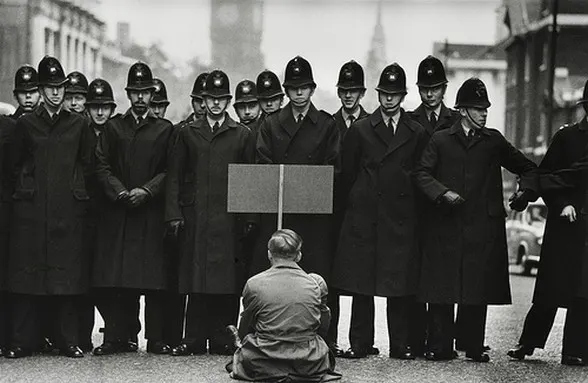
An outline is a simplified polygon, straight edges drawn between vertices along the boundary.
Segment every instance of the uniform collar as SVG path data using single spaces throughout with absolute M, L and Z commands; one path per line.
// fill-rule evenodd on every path
M 214 120 L 209 117 L 207 113 L 206 115 L 206 119 L 208 123 L 211 128 L 213 127 L 215 123 L 218 123 L 219 127 L 222 126 L 226 119 L 226 113 L 224 113 L 222 119 L 218 120 Z
M 389 123 L 390 118 L 392 120 L 394 128 L 395 129 L 397 128 L 399 120 L 400 120 L 401 113 L 401 109 L 394 115 L 391 117 L 390 117 L 383 113 L 382 109 L 380 107 L 380 111 L 382 118 L 382 120 L 387 127 Z

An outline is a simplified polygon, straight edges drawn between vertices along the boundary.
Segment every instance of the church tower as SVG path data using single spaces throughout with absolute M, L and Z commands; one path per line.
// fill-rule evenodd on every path
M 382 22 L 382 10 L 383 0 L 379 0 L 377 7 L 376 22 L 366 61 L 366 83 L 367 91 L 364 101 L 364 105 L 369 112 L 374 111 L 378 106 L 378 102 L 376 94 L 374 90 L 378 82 L 379 78 L 381 72 L 387 64 L 385 45 L 386 45 L 384 30 Z
M 232 91 L 238 82 L 245 78 L 255 81 L 256 75 L 264 69 L 264 57 L 261 51 L 261 45 L 263 25 L 263 0 L 210 0 L 211 8 L 211 22 L 210 26 L 211 46 L 211 66 L 225 71 L 230 79 Z

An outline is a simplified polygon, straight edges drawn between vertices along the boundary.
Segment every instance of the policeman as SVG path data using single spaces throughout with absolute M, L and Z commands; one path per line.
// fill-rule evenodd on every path
M 42 321 L 48 321 L 56 326 L 51 333 L 61 354 L 76 358 L 84 356 L 79 346 L 79 331 L 76 303 L 88 289 L 89 247 L 87 214 L 89 198 L 87 183 L 91 173 L 92 155 L 95 139 L 83 118 L 62 108 L 65 94 L 65 86 L 68 81 L 58 60 L 47 55 L 40 61 L 38 69 L 40 92 L 44 100 L 43 106 L 18 119 L 14 137 L 12 162 L 15 166 L 16 180 L 13 196 L 14 201 L 13 208 L 8 287 L 16 295 L 13 304 L 11 347 L 7 354 L 10 359 L 31 355 L 37 339 L 36 335 Z M 51 304 L 50 318 L 41 316 L 42 306 Z
M 137 318 L 137 302 L 140 295 L 145 294 L 145 332 L 148 353 L 165 354 L 169 352 L 169 347 L 164 340 L 164 304 L 167 298 L 167 263 L 163 247 L 164 222 L 161 218 L 164 212 L 163 187 L 167 165 L 168 145 L 172 131 L 172 124 L 165 119 L 156 117 L 148 108 L 155 88 L 151 70 L 145 63 L 139 62 L 132 65 L 129 70 L 126 91 L 132 106 L 123 114 L 117 115 L 107 122 L 96 149 L 96 171 L 99 184 L 107 202 L 102 207 L 98 227 L 96 251 L 93 267 L 93 286 L 100 289 L 98 294 L 100 310 L 105 316 L 104 343 L 93 351 L 95 355 L 104 355 L 132 350 L 128 339 L 138 333 Z
M 365 94 L 364 73 L 363 69 L 360 64 L 352 60 L 342 65 L 340 69 L 337 85 L 337 93 L 341 103 L 341 107 L 333 116 L 334 119 L 341 136 L 341 144 L 344 137 L 352 123 L 367 116 L 368 114 L 361 105 L 361 100 Z M 331 322 L 328 333 L 327 339 L 327 343 L 335 356 L 343 356 L 343 351 L 338 345 L 337 337 L 338 331 L 339 311 L 339 293 L 332 288 L 329 293 L 329 297 L 331 313 Z M 338 240 L 340 227 L 343 217 L 343 207 L 335 197 L 335 229 L 333 232 L 333 239 L 335 246 Z M 351 322 L 349 338 L 358 338 L 357 332 L 363 330 L 355 325 L 358 323 L 353 319 Z M 373 334 L 373 321 L 365 325 L 372 326 L 367 331 Z M 370 346 L 370 353 L 376 353 L 377 349 Z M 370 309 L 374 310 L 373 305 Z M 354 304 L 358 303 L 354 300 Z
M 19 68 L 15 74 L 13 95 L 18 104 L 18 109 L 9 117 L 15 120 L 23 114 L 32 112 L 39 104 L 41 100 L 41 96 L 39 92 L 38 81 L 38 74 L 35 68 L 27 64 Z
M 180 237 L 180 253 L 179 280 L 180 292 L 189 294 L 186 322 L 186 333 L 181 345 L 172 349 L 172 355 L 177 356 L 206 353 L 207 347 L 210 354 L 232 355 L 232 342 L 225 330 L 226 326 L 237 322 L 239 307 L 239 295 L 244 283 L 242 272 L 243 268 L 242 255 L 238 251 L 238 241 L 242 231 L 236 216 L 227 212 L 228 185 L 227 170 L 229 163 L 253 163 L 253 140 L 255 136 L 247 127 L 234 121 L 227 113 L 231 98 L 228 76 L 223 71 L 216 69 L 208 75 L 203 93 L 206 110 L 206 116 L 187 125 L 179 131 L 168 174 L 166 201 L 166 218 L 173 232 L 177 232 L 183 225 L 183 233 Z
M 266 69 L 257 76 L 256 85 L 258 93 L 258 97 L 263 114 L 264 115 L 269 115 L 279 110 L 283 104 L 284 95 L 277 76 L 274 72 Z
M 435 57 L 428 55 L 419 65 L 417 75 L 417 84 L 421 101 L 421 105 L 413 111 L 409 112 L 409 116 L 419 122 L 426 130 L 430 137 L 436 131 L 451 127 L 459 118 L 459 112 L 453 109 L 447 108 L 443 101 L 447 88 L 447 80 L 444 67 L 441 61 Z
M 252 132 L 256 133 L 258 128 L 258 122 L 261 111 L 258 98 L 256 85 L 253 81 L 247 80 L 243 80 L 236 85 L 234 108 L 242 124 L 246 125 Z
M 333 165 L 338 171 L 339 157 L 339 133 L 332 115 L 315 107 L 312 100 L 316 87 L 310 62 L 297 55 L 286 64 L 283 86 L 290 101 L 285 107 L 271 114 L 266 115 L 260 125 L 256 147 L 256 162 L 264 164 Z M 284 214 L 283 225 L 295 231 L 305 239 L 304 256 L 300 264 L 304 271 L 318 273 L 329 283 L 334 252 L 334 244 L 332 240 L 333 220 L 332 216 L 309 214 Z M 275 230 L 276 217 L 271 214 L 263 214 L 260 219 L 259 234 L 250 269 L 251 276 L 267 269 L 270 265 L 267 256 L 267 240 Z M 270 73 L 266 71 L 259 76 L 261 89 L 258 85 L 258 94 L 263 90 L 269 90 L 274 80 Z M 278 101 L 282 96 L 275 90 L 267 94 L 277 94 L 274 98 Z
M 9 247 L 10 227 L 11 193 L 10 180 L 11 176 L 8 165 L 9 161 L 9 151 L 11 147 L 12 136 L 15 128 L 15 121 L 7 116 L 0 116 L 0 357 L 4 356 L 9 345 L 9 339 L 10 329 L 9 324 L 10 314 L 10 299 L 6 284 L 8 275 L 7 275 Z
M 488 304 L 511 304 L 502 186 L 502 167 L 521 177 L 520 190 L 512 200 L 511 207 L 516 210 L 524 210 L 530 195 L 537 195 L 537 166 L 509 143 L 500 132 L 486 127 L 487 110 L 490 104 L 485 84 L 479 78 L 470 78 L 463 83 L 457 93 L 456 104 L 461 117 L 451 128 L 434 132 L 414 174 L 416 185 L 434 205 L 428 210 L 423 224 L 422 259 L 419 294 L 422 301 L 429 304 L 430 322 L 426 358 L 430 360 L 454 359 L 455 355 L 453 348 L 454 304 L 460 305 L 461 317 L 462 345 L 468 359 L 478 362 L 487 362 L 491 359 L 484 349 L 484 331 Z
M 103 132 L 107 121 L 111 118 L 115 110 L 116 106 L 114 99 L 113 91 L 111 85 L 105 80 L 99 78 L 94 80 L 89 84 L 86 103 L 85 104 L 88 114 L 90 118 L 93 131 L 97 137 Z
M 387 298 L 387 318 L 390 349 L 389 357 L 403 359 L 412 359 L 416 357 L 410 337 L 411 325 L 411 310 L 416 298 L 418 283 L 418 243 L 417 230 L 420 217 L 416 214 L 418 197 L 412 184 L 411 173 L 417 163 L 428 139 L 422 127 L 406 115 L 401 106 L 407 92 L 405 71 L 395 62 L 383 69 L 376 89 L 380 106 L 374 113 L 352 125 L 345 138 L 342 151 L 342 172 L 339 183 L 340 195 L 346 207 L 337 253 L 334 262 L 333 285 L 341 290 L 353 293 L 352 322 L 356 321 L 356 331 L 350 335 L 351 348 L 343 356 L 350 358 L 359 358 L 368 356 L 373 343 L 373 296 L 383 296 Z
M 586 202 L 586 178 L 582 177 L 581 182 L 568 190 L 546 191 L 542 192 L 548 211 L 533 299 L 533 303 L 526 316 L 523 329 L 517 345 L 506 353 L 512 358 L 521 360 L 534 353 L 535 348 L 544 348 L 555 319 L 559 307 L 567 308 L 563 333 L 561 363 L 567 365 L 585 365 L 588 361 L 586 340 L 588 335 L 586 325 L 588 289 L 586 284 L 581 282 L 586 280 L 583 270 L 587 270 L 585 256 L 586 220 L 582 217 Z M 556 132 L 546 153 L 539 166 L 542 173 L 552 173 L 569 168 L 585 156 L 588 143 L 588 120 L 585 114 L 581 121 L 564 126 Z M 584 111 L 588 111 L 588 80 L 584 86 L 583 98 L 577 103 Z
M 178 127 L 191 122 L 195 121 L 200 118 L 204 116 L 206 110 L 202 95 L 208 74 L 208 72 L 203 72 L 197 76 L 194 82 L 193 87 L 191 94 L 191 102 L 193 113 L 189 115 L 186 119 L 177 124 Z
M 168 99 L 166 87 L 163 81 L 157 78 L 154 78 L 154 82 L 155 90 L 153 94 L 153 97 L 150 103 L 150 109 L 157 117 L 161 118 L 165 118 L 166 112 L 168 107 L 170 103 Z
M 459 120 L 460 116 L 458 111 L 446 107 L 443 101 L 447 88 L 447 80 L 445 70 L 441 61 L 435 57 L 429 55 L 419 63 L 417 74 L 417 84 L 421 101 L 420 107 L 406 114 L 424 127 L 429 137 L 436 131 L 451 127 L 455 122 Z M 424 352 L 426 340 L 427 313 L 426 304 L 415 302 L 412 312 L 412 317 L 413 331 L 411 334 L 414 352 L 419 355 Z M 461 342 L 457 341 L 458 351 L 461 347 Z M 458 330 L 456 333 L 457 339 L 461 333 L 458 328 Z
M 66 110 L 80 114 L 85 114 L 86 95 L 88 90 L 88 80 L 83 73 L 75 71 L 68 74 L 69 81 L 66 87 L 66 92 L 64 106 Z

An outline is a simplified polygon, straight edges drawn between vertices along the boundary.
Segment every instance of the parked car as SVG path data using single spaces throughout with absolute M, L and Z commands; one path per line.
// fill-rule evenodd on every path
M 511 264 L 521 265 L 523 275 L 530 275 L 533 268 L 536 268 L 539 262 L 541 248 L 547 215 L 547 208 L 542 199 L 538 199 L 536 202 L 530 203 L 523 212 L 511 211 L 506 222 L 506 230 L 509 259 Z

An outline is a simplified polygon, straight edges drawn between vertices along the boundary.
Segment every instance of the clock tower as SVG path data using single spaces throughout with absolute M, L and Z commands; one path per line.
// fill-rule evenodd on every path
M 211 8 L 211 22 L 210 26 L 211 46 L 211 66 L 220 68 L 228 74 L 231 82 L 231 87 L 234 88 L 239 81 L 248 78 L 254 81 L 258 73 L 264 69 L 264 59 L 261 49 L 261 44 L 263 24 L 263 0 L 210 0 Z

